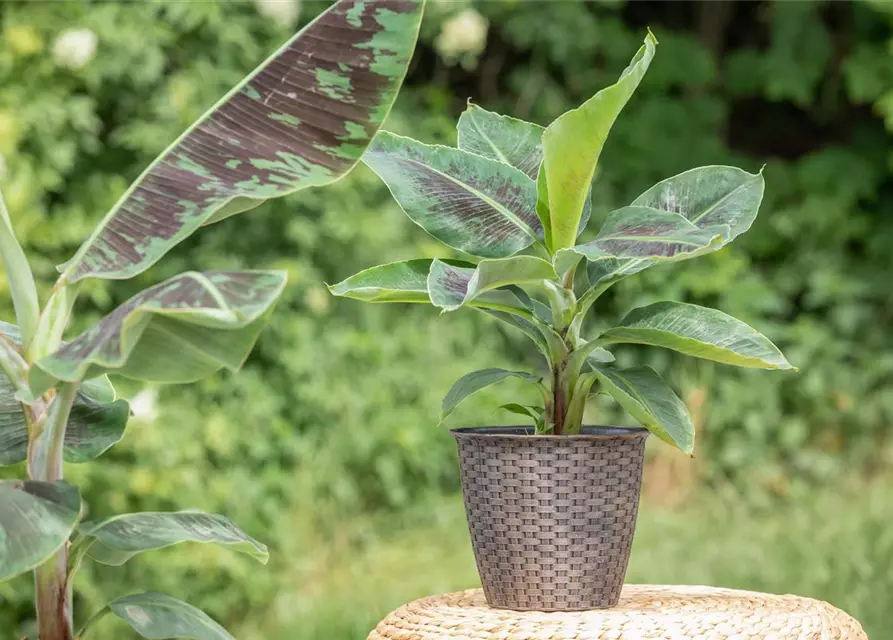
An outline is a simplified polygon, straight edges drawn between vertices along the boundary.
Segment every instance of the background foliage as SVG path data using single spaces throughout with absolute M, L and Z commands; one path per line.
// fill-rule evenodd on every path
M 454 124 L 468 97 L 487 108 L 544 124 L 614 80 L 650 26 L 660 41 L 656 61 L 607 142 L 594 194 L 593 223 L 655 182 L 695 165 L 729 163 L 753 171 L 766 164 L 767 197 L 753 230 L 717 254 L 627 278 L 602 299 L 605 319 L 662 297 L 697 302 L 736 315 L 772 337 L 802 372 L 783 374 L 744 371 L 628 347 L 620 358 L 651 363 L 681 391 L 696 417 L 700 440 L 694 464 L 663 446 L 651 449 L 643 513 L 631 577 L 641 581 L 706 582 L 822 596 L 862 617 L 870 633 L 883 633 L 893 622 L 876 597 L 893 589 L 888 571 L 893 545 L 882 515 L 890 512 L 893 400 L 893 13 L 884 2 L 476 2 L 433 3 L 427 13 L 416 61 L 387 128 L 429 142 L 455 143 Z M 475 583 L 462 517 L 452 439 L 435 424 L 441 396 L 455 379 L 474 367 L 515 365 L 534 356 L 524 342 L 474 311 L 440 317 L 429 308 L 367 305 L 330 298 L 324 286 L 371 265 L 417 256 L 444 257 L 443 248 L 404 217 L 375 176 L 362 167 L 337 185 L 264 205 L 253 214 L 204 229 L 135 282 L 89 282 L 78 306 L 83 318 L 96 316 L 147 285 L 189 268 L 287 268 L 290 287 L 245 371 L 186 387 L 142 389 L 123 383 L 138 413 L 124 442 L 91 467 L 69 467 L 96 518 L 127 510 L 199 508 L 225 513 L 272 548 L 273 559 L 266 569 L 216 549 L 193 546 L 139 558 L 122 571 L 88 567 L 78 599 L 79 614 L 141 587 L 167 592 L 203 607 L 243 638 L 359 638 L 387 610 L 409 597 Z M 0 181 L 14 222 L 46 293 L 56 264 L 67 258 L 146 163 L 233 83 L 325 5 L 318 2 L 168 2 L 148 3 L 1 3 L 0 10 Z M 17 638 L 28 632 L 29 580 L 0 585 L 0 638 Z M 491 408 L 528 392 L 511 382 L 478 395 L 458 412 L 452 424 L 505 421 Z M 607 403 L 590 420 L 628 422 Z M 111 622 L 98 628 L 97 638 L 120 638 Z M 688 542 L 702 549 L 695 561 L 681 562 Z M 794 553 L 787 539 L 813 539 Z

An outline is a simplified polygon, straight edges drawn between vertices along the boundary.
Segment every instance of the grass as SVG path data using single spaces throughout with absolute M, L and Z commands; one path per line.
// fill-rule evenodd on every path
M 797 500 L 742 503 L 737 496 L 695 491 L 680 508 L 668 509 L 646 502 L 642 507 L 627 581 L 631 582 L 706 584 L 779 593 L 795 593 L 827 600 L 858 618 L 872 639 L 888 637 L 893 621 L 893 529 L 889 525 L 893 504 L 892 485 L 882 483 L 866 487 L 815 491 Z M 312 554 L 301 554 L 289 584 L 265 613 L 247 621 L 234 634 L 246 640 L 358 640 L 364 637 L 380 618 L 404 601 L 434 593 L 477 586 L 478 582 L 459 496 L 432 502 L 424 511 L 405 513 L 400 519 L 381 522 L 359 521 L 336 538 L 319 542 Z

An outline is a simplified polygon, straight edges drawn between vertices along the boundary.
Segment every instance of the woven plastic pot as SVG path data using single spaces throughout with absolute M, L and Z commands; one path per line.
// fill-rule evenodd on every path
M 644 457 L 645 429 L 610 427 L 585 427 L 577 436 L 534 436 L 531 429 L 523 427 L 484 427 L 452 430 L 458 444 L 462 486 L 472 544 L 484 592 L 490 607 L 518 610 L 565 611 L 612 607 L 618 603 L 625 576 L 636 522 Z

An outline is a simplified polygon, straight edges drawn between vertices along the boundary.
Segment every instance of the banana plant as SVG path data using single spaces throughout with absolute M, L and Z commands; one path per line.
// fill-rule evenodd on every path
M 75 632 L 72 597 L 75 574 L 85 560 L 118 567 L 140 553 L 187 541 L 227 546 L 266 563 L 267 548 L 223 516 L 196 512 L 134 513 L 85 522 L 86 508 L 76 487 L 63 480 L 64 464 L 92 461 L 122 438 L 130 412 L 127 402 L 116 398 L 108 374 L 157 383 L 190 383 L 223 369 L 238 370 L 248 356 L 287 281 L 280 271 L 216 271 L 183 273 L 140 292 L 77 336 L 67 333 L 79 287 L 86 278 L 125 279 L 142 273 L 198 228 L 252 209 L 267 200 L 339 180 L 355 166 L 387 116 L 402 83 L 415 46 L 425 0 L 339 0 L 247 76 L 154 160 L 117 202 L 70 260 L 58 268 L 61 274 L 42 305 L 26 255 L 13 234 L 11 218 L 0 195 L 0 252 L 15 311 L 16 324 L 0 323 L 0 465 L 26 463 L 27 479 L 0 481 L 0 582 L 27 571 L 35 572 L 38 640 L 72 640 L 88 637 L 97 622 L 111 613 L 144 638 L 232 639 L 222 627 L 193 606 L 159 593 L 122 594 L 90 618 Z
M 398 204 L 417 225 L 444 244 L 468 256 L 467 260 L 411 260 L 369 268 L 329 288 L 333 294 L 371 302 L 403 302 L 431 304 L 445 313 L 469 307 L 503 321 L 529 337 L 547 361 L 546 375 L 489 368 L 464 375 L 448 392 L 442 404 L 442 421 L 459 403 L 483 387 L 514 377 L 537 388 L 543 403 L 531 406 L 512 402 L 501 407 L 534 422 L 536 434 L 579 435 L 587 401 L 594 393 L 609 393 L 631 416 L 660 438 L 691 455 L 694 445 L 694 426 L 684 403 L 650 366 L 618 367 L 609 347 L 625 343 L 652 345 L 719 362 L 765 370 L 793 368 L 771 341 L 746 324 L 719 311 L 690 304 L 666 301 L 631 310 L 616 326 L 586 339 L 582 334 L 583 320 L 604 291 L 624 278 L 662 263 L 685 260 L 721 249 L 753 224 L 765 189 L 762 175 L 727 166 L 706 166 L 690 170 L 653 185 L 627 206 L 608 213 L 596 235 L 587 243 L 577 240 L 590 219 L 590 195 L 604 143 L 617 117 L 642 80 L 656 53 L 657 40 L 650 32 L 617 82 L 544 127 L 488 111 L 471 103 L 458 120 L 458 148 L 432 145 L 381 131 L 362 159 L 388 186 Z

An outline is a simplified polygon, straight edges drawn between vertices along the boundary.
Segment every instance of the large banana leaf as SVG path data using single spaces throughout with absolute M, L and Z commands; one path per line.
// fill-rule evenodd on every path
M 399 90 L 415 45 L 423 7 L 423 0 L 339 0 L 278 50 L 212 108 L 155 160 L 127 191 L 70 261 L 60 268 L 69 283 L 88 277 L 126 279 L 148 268 L 200 226 L 257 206 L 263 201 L 309 187 L 327 184 L 341 178 L 355 165 L 387 115 Z
M 147 592 L 122 597 L 112 601 L 85 624 L 76 637 L 81 638 L 88 636 L 89 629 L 109 612 L 126 622 L 141 637 L 151 640 L 185 639 L 198 640 L 235 640 L 227 631 L 202 611 L 189 604 L 166 595 L 154 592 Z
M 64 482 L 45 482 L 2 480 L 0 484 L 0 582 L 34 568 L 62 547 L 67 541 L 81 515 L 81 500 L 76 488 Z
M 468 373 L 455 382 L 442 401 L 441 423 L 464 400 L 478 391 L 486 387 L 497 383 L 511 377 L 521 379 L 535 384 L 538 388 L 542 388 L 540 377 L 524 372 L 511 371 L 497 368 L 489 368 Z
M 87 555 L 97 562 L 115 566 L 122 565 L 134 556 L 145 551 L 155 550 L 185 542 L 211 543 L 225 546 L 248 555 L 265 564 L 269 556 L 265 546 L 242 531 L 229 519 L 221 515 L 187 511 L 167 513 L 149 512 L 119 515 L 99 522 L 84 523 L 78 528 L 79 538 L 78 545 L 84 545 Z
M 103 376 L 85 382 L 82 386 L 70 414 L 64 441 L 64 457 L 67 462 L 85 462 L 98 456 L 121 439 L 130 413 L 128 402 L 116 399 L 114 390 L 107 377 Z M 26 418 L 21 404 L 15 397 L 16 389 L 6 376 L 0 376 L 0 466 L 17 464 L 27 459 L 28 433 Z M 0 321 L 0 332 L 16 346 L 21 347 L 20 333 L 16 326 Z
M 483 260 L 474 268 L 455 267 L 436 259 L 432 263 L 427 283 L 431 302 L 446 311 L 452 311 L 471 303 L 482 295 L 501 287 L 548 279 L 557 280 L 557 273 L 549 262 L 533 256 L 513 256 L 504 259 Z
M 692 356 L 743 367 L 767 369 L 789 369 L 793 368 L 778 348 L 767 338 L 745 323 L 717 310 L 680 302 L 665 301 L 634 309 L 627 314 L 618 326 L 607 330 L 598 337 L 598 344 L 633 343 L 664 347 Z
M 551 243 L 550 248 L 554 251 L 573 246 L 577 236 L 586 201 L 601 151 L 614 122 L 645 74 L 655 54 L 656 38 L 649 32 L 644 43 L 615 84 L 600 91 L 581 106 L 562 115 L 547 127 L 542 139 L 544 158 L 545 183 L 548 187 L 548 206 L 550 219 Z
M 42 394 L 58 380 L 75 381 L 111 372 L 142 380 L 164 383 L 191 382 L 211 374 L 222 368 L 238 369 L 254 345 L 269 312 L 285 286 L 285 272 L 251 271 L 237 272 L 211 271 L 184 273 L 141 292 L 100 320 L 97 324 L 36 363 L 31 369 L 29 378 L 32 394 Z
M 507 257 L 529 246 L 542 237 L 543 230 L 536 212 L 536 183 L 521 171 L 501 162 L 459 149 L 424 144 L 415 140 L 381 131 L 362 160 L 387 184 L 396 200 L 411 219 L 437 239 L 449 246 L 483 258 Z
M 457 127 L 458 131 L 458 148 L 473 153 L 510 165 L 520 170 L 533 180 L 537 179 L 539 169 L 543 156 L 541 141 L 544 128 L 538 125 L 488 111 L 469 102 L 467 110 L 461 114 Z

